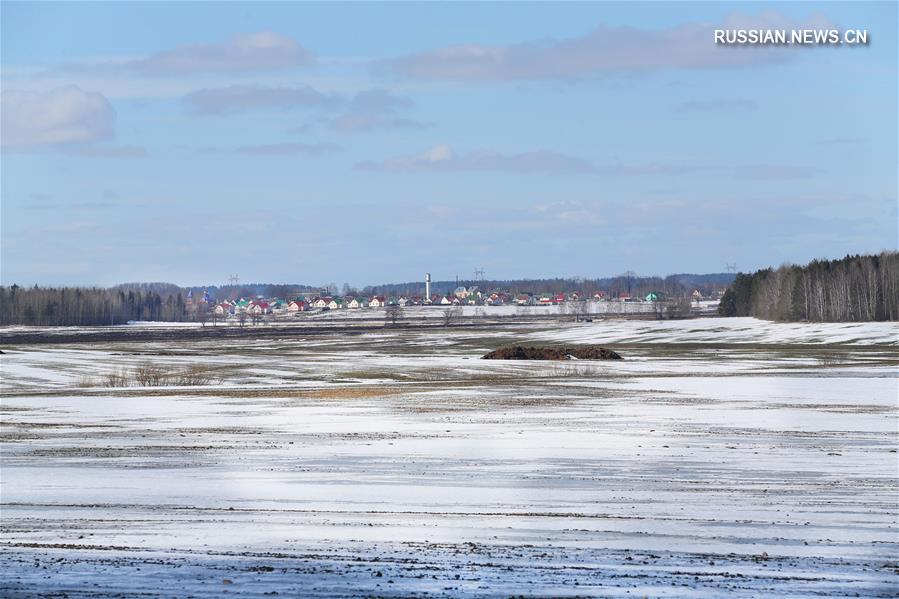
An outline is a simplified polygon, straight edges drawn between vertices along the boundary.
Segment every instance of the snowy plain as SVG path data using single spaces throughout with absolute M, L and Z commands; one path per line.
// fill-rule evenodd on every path
M 778 324 L 745 319 L 710 319 L 669 322 L 614 320 L 362 333 L 256 339 L 3 346 L 0 361 L 2 545 L 0 583 L 4 596 L 248 596 L 557 596 L 896 596 L 899 589 L 896 439 L 899 351 L 896 324 Z M 498 362 L 478 359 L 501 344 L 604 343 L 626 357 L 616 362 Z M 149 362 L 173 367 L 202 364 L 216 371 L 210 384 L 193 387 L 104 387 L 104 375 Z

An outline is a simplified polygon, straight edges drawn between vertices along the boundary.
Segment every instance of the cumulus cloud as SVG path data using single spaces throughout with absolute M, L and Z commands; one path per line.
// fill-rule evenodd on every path
M 300 107 L 327 108 L 336 105 L 338 100 L 332 96 L 324 94 L 307 85 L 288 87 L 279 87 L 255 85 L 234 85 L 227 87 L 202 89 L 186 95 L 182 101 L 187 113 L 193 115 L 223 115 L 237 113 L 255 109 L 290 109 Z
M 12 147 L 44 146 L 103 140 L 114 137 L 115 112 L 111 104 L 102 94 L 85 91 L 76 86 L 68 86 L 45 92 L 2 91 L 2 145 Z
M 542 150 L 513 154 L 505 154 L 492 150 L 480 150 L 465 154 L 457 154 L 450 145 L 440 144 L 416 155 L 391 158 L 378 162 L 362 162 L 355 165 L 358 170 L 372 170 L 400 172 L 443 171 L 493 171 L 516 172 L 589 172 L 592 168 L 590 163 L 578 158 L 550 151 Z
M 155 74 L 191 75 L 202 73 L 221 73 L 254 71 L 278 69 L 311 64 L 314 60 L 313 54 L 292 38 L 270 31 L 262 31 L 254 33 L 235 35 L 224 41 L 217 43 L 185 45 L 132 62 L 129 66 L 137 70 Z
M 276 144 L 271 144 L 248 146 L 242 146 L 236 150 L 238 153 L 252 155 L 318 155 L 338 149 L 338 146 L 328 143 L 315 143 L 311 144 L 303 143 L 280 143 Z
M 754 101 L 746 99 L 714 99 L 712 100 L 698 100 L 685 102 L 677 106 L 675 110 L 682 113 L 689 112 L 704 112 L 725 111 L 738 110 L 749 111 L 757 109 L 757 105 Z
M 388 72 L 413 79 L 473 80 L 527 80 L 572 78 L 602 73 L 651 71 L 666 69 L 695 69 L 741 67 L 778 63 L 789 59 L 791 54 L 783 48 L 758 46 L 737 48 L 714 45 L 713 31 L 717 28 L 795 28 L 829 26 L 825 19 L 816 16 L 807 23 L 796 23 L 775 12 L 765 12 L 754 16 L 732 15 L 722 23 L 688 23 L 665 29 L 645 29 L 600 25 L 584 36 L 566 39 L 491 46 L 476 44 L 450 46 L 427 52 L 382 61 L 378 66 Z

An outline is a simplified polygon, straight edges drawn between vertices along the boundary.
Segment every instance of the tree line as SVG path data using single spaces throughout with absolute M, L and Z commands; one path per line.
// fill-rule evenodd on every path
M 886 251 L 876 255 L 851 255 L 835 260 L 815 260 L 804 266 L 784 265 L 777 269 L 763 269 L 751 274 L 739 273 L 730 287 L 725 291 L 718 309 L 722 316 L 751 316 L 774 321 L 818 321 L 849 322 L 899 320 L 899 252 Z
M 14 285 L 10 287 L 0 287 L 0 325 L 71 326 L 91 326 L 124 324 L 131 320 L 170 321 L 186 321 L 190 317 L 183 297 L 180 292 L 171 291 L 164 293 L 149 290 L 116 288 L 112 289 L 94 288 L 21 288 Z
M 734 280 L 734 274 L 720 273 L 704 275 L 676 274 L 665 277 L 642 276 L 629 272 L 618 276 L 601 278 L 584 278 L 578 277 L 566 278 L 502 280 L 498 279 L 484 280 L 467 279 L 455 281 L 434 281 L 431 286 L 433 293 L 445 295 L 451 293 L 458 286 L 477 287 L 484 292 L 499 289 L 510 291 L 514 295 L 520 293 L 534 293 L 578 292 L 582 297 L 592 296 L 595 292 L 602 292 L 608 297 L 617 297 L 621 294 L 627 294 L 633 297 L 644 297 L 651 292 L 662 293 L 671 298 L 689 297 L 693 290 L 698 290 L 706 297 L 725 289 Z M 362 289 L 362 294 L 391 296 L 398 295 L 415 296 L 423 293 L 424 282 L 411 282 L 368 286 Z

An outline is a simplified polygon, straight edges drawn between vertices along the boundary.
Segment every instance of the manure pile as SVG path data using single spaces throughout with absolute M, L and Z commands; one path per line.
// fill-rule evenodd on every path
M 527 347 L 516 345 L 499 348 L 484 355 L 481 359 L 524 360 L 568 360 L 572 359 L 583 360 L 619 360 L 623 358 L 614 351 L 595 345 L 572 346 L 566 347 Z

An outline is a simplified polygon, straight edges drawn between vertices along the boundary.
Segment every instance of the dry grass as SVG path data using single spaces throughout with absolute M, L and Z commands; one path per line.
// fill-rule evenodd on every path
M 83 376 L 76 380 L 75 386 L 84 388 L 91 387 L 109 387 L 113 388 L 132 387 L 195 386 L 207 385 L 216 381 L 215 370 L 208 366 L 194 364 L 183 367 L 167 366 L 146 362 L 129 370 L 122 368 L 108 373 L 98 378 Z
M 402 389 L 391 387 L 382 386 L 380 387 L 349 387 L 311 390 L 302 393 L 303 396 L 316 399 L 357 399 L 393 395 L 397 395 L 403 393 L 408 393 L 410 389 Z

